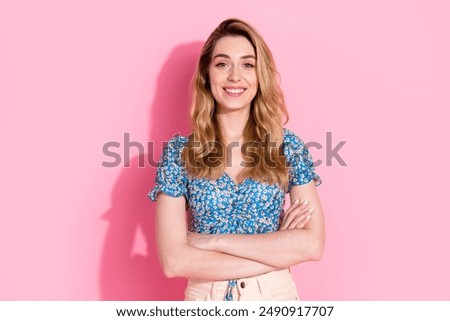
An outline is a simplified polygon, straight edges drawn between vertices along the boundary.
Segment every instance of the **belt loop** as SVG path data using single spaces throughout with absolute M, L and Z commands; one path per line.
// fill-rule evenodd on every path
M 271 294 L 268 287 L 265 282 L 263 276 L 259 276 L 255 278 L 258 286 L 261 297 L 264 300 L 271 300 Z
M 214 281 L 212 281 L 211 284 L 211 286 L 209 290 L 208 294 L 206 298 L 206 301 L 215 300 L 215 298 L 214 291 L 216 282 Z

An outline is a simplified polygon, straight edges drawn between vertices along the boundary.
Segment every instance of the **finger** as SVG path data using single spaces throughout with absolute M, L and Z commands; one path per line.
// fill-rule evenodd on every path
M 283 227 L 287 227 L 287 225 L 292 219 L 292 213 L 298 208 L 303 205 L 304 201 L 301 205 L 300 202 L 297 198 L 297 200 L 295 200 L 293 204 L 285 211 L 282 222 L 283 226 L 282 224 Z
M 305 227 L 310 220 L 311 216 L 312 215 L 308 215 L 298 223 L 294 224 L 293 222 L 288 228 L 289 229 L 301 229 L 305 228 Z
M 305 201 L 300 204 L 298 202 L 289 208 L 286 212 L 283 219 L 282 226 L 283 228 L 287 228 L 296 217 L 304 211 L 307 207 L 309 203 L 308 201 Z
M 282 230 L 287 228 L 295 215 L 294 216 L 292 215 L 293 211 L 291 211 L 291 212 L 284 215 L 282 220 L 281 222 L 280 229 Z
M 289 214 L 292 211 L 300 205 L 301 205 L 300 200 L 296 199 L 293 203 L 291 203 L 290 207 L 286 210 L 285 215 Z
M 300 208 L 300 210 L 302 210 L 307 209 L 309 205 L 309 201 L 307 200 L 304 201 L 300 203 L 300 201 L 296 200 L 286 211 L 286 215 L 284 216 L 287 216 L 292 212 Z
M 313 208 L 307 208 L 299 212 L 297 210 L 297 213 L 286 227 L 287 229 L 291 229 L 296 227 L 299 223 L 300 222 L 302 222 L 307 216 L 312 214 L 314 210 Z
M 314 212 L 314 210 L 313 208 L 309 208 L 309 209 L 305 211 L 301 214 L 296 217 L 290 224 L 287 228 L 288 229 L 302 228 L 310 221 L 311 217 L 311 216 Z
M 297 199 L 285 213 L 281 219 L 280 217 L 280 226 L 279 230 L 283 230 L 288 228 L 289 224 L 299 215 L 301 215 L 304 211 L 308 209 L 309 202 L 305 201 L 301 203 L 300 204 L 298 200 Z
M 293 209 L 288 212 L 287 211 L 283 217 L 282 223 L 281 225 L 281 229 L 286 229 L 292 221 L 296 216 L 298 213 L 298 207 L 294 209 Z
M 309 214 L 305 216 L 302 216 L 302 219 L 296 220 L 296 221 L 291 223 L 291 225 L 286 229 L 301 229 L 305 228 L 305 227 L 311 219 L 311 214 Z

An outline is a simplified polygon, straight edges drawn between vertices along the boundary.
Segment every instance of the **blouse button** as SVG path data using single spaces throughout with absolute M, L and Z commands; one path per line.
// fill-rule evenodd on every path
M 241 288 L 243 288 L 244 289 L 246 285 L 245 282 L 241 282 L 240 284 Z

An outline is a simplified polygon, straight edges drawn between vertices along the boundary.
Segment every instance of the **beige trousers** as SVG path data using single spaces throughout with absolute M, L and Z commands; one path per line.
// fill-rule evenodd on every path
M 260 300 L 270 301 L 275 300 L 282 300 L 289 301 L 298 300 L 297 290 L 290 270 L 287 267 L 286 269 L 275 271 L 252 277 L 238 279 L 236 286 L 232 288 L 233 301 L 247 301 L 251 300 L 255 301 Z M 223 301 L 227 290 L 228 281 L 207 281 L 188 279 L 188 284 L 185 290 L 185 301 Z

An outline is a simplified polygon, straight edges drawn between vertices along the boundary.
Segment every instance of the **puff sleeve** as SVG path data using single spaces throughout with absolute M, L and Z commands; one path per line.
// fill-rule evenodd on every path
M 147 195 L 151 201 L 155 201 L 159 192 L 163 192 L 173 197 L 186 196 L 187 192 L 187 182 L 185 173 L 185 169 L 181 161 L 181 153 L 184 146 L 183 136 L 176 135 L 170 139 L 163 151 L 159 161 L 155 179 L 155 186 L 151 189 Z
M 289 177 L 289 184 L 287 193 L 291 190 L 292 186 L 298 185 L 302 185 L 314 180 L 315 186 L 319 186 L 322 182 L 321 178 L 316 173 L 313 164 L 313 160 L 304 142 L 293 132 L 287 129 L 284 129 L 284 153 L 288 163 Z

